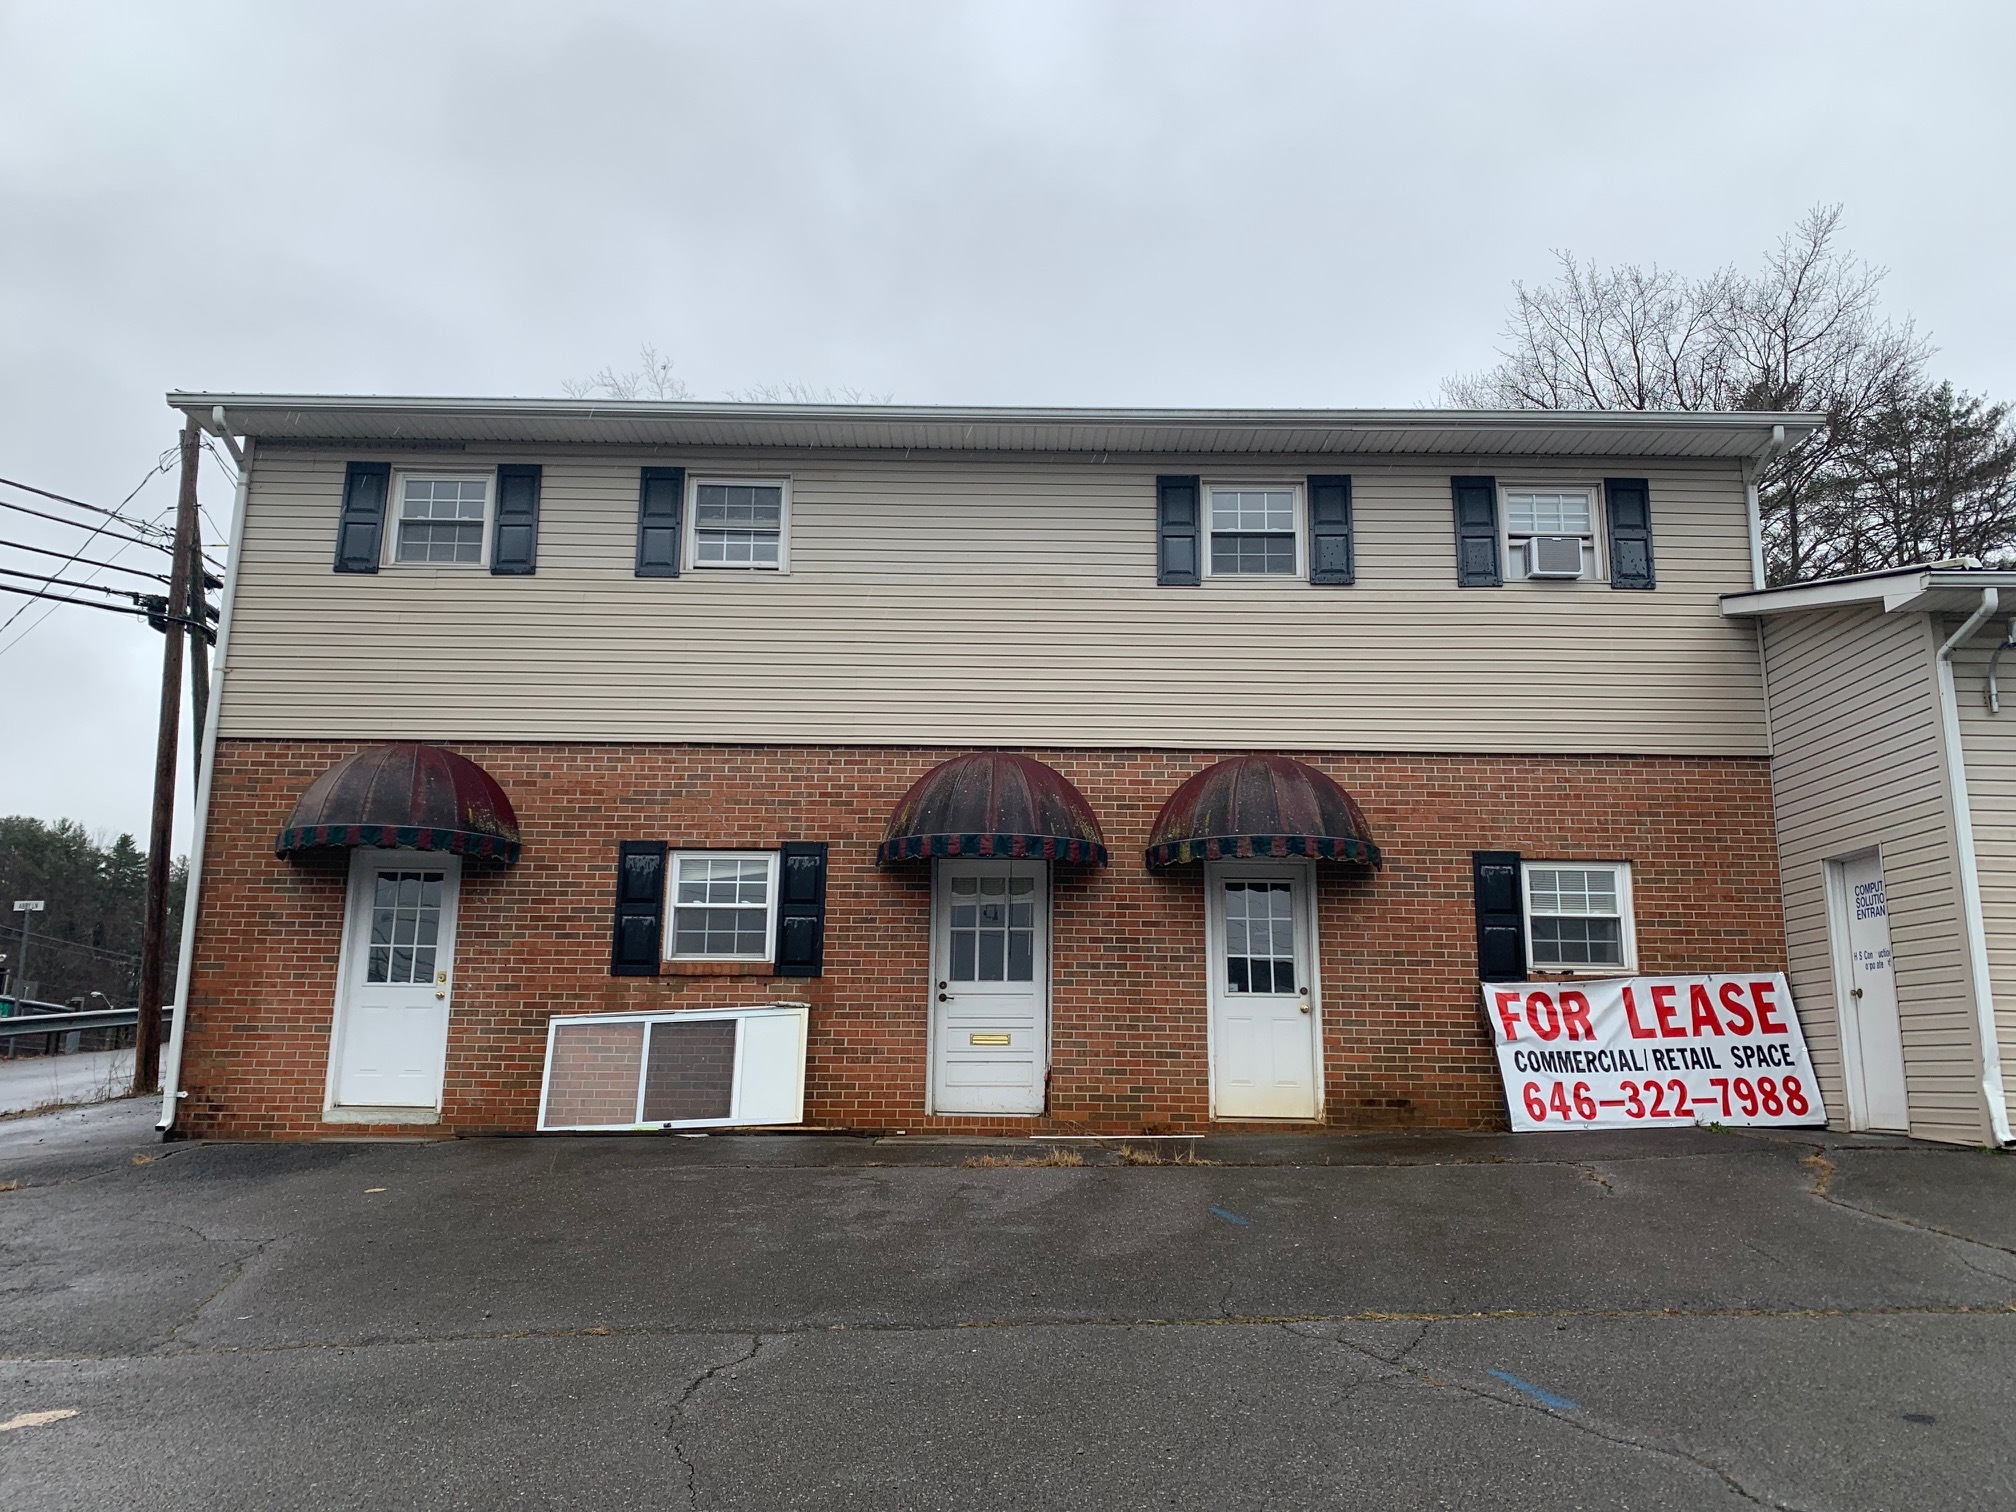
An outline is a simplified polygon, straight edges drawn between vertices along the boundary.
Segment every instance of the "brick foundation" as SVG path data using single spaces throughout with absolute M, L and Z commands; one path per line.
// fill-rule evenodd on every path
M 1113 865 L 1053 868 L 1050 1113 L 1037 1120 L 926 1115 L 930 883 L 925 863 L 877 868 L 873 855 L 886 815 L 910 782 L 952 751 L 922 748 L 475 744 L 455 747 L 490 771 L 513 798 L 524 833 L 522 860 L 510 870 L 464 870 L 441 1132 L 529 1131 L 535 1124 L 549 1015 L 748 1005 L 781 996 L 810 1002 L 807 1125 L 862 1130 L 1171 1132 L 1208 1127 L 1204 894 L 1201 867 L 1148 872 L 1141 861 L 1150 824 L 1167 794 L 1218 756 L 1185 752 L 1032 750 L 1083 790 L 1103 825 Z M 1783 969 L 1785 955 L 1768 768 L 1763 759 L 1293 753 L 1339 780 L 1362 803 L 1387 862 L 1381 874 L 1319 865 L 1317 895 L 1326 1126 L 1342 1130 L 1504 1127 L 1502 1096 L 1479 1006 L 1469 852 L 1510 848 L 1534 858 L 1632 861 L 1639 963 L 1646 972 Z M 301 789 L 356 744 L 220 740 L 184 1061 L 181 1133 L 222 1138 L 298 1138 L 374 1131 L 322 1122 L 347 863 L 278 861 L 271 847 Z M 746 974 L 613 978 L 607 971 L 617 843 L 643 837 L 691 847 L 766 848 L 796 838 L 832 842 L 824 976 L 790 981 Z

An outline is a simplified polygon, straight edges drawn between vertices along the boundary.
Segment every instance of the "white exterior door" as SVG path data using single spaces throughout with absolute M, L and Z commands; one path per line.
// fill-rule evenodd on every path
M 939 862 L 934 881 L 931 1111 L 958 1114 L 1041 1114 L 1048 1056 L 1047 863 L 1040 860 L 947 860 Z
M 1840 979 L 1843 1052 L 1847 1062 L 1851 1129 L 1908 1132 L 1909 1120 L 1903 1051 L 1887 912 L 1887 900 L 1880 855 L 1872 853 L 1836 863 L 1835 916 L 1837 975 Z
M 360 850 L 353 858 L 339 994 L 330 1102 L 339 1107 L 434 1108 L 440 1107 L 451 995 L 459 858 L 412 852 Z
M 1212 1111 L 1220 1119 L 1313 1119 L 1319 1114 L 1318 1020 L 1314 974 L 1312 885 L 1307 867 L 1213 867 L 1207 873 L 1207 917 L 1209 942 Z

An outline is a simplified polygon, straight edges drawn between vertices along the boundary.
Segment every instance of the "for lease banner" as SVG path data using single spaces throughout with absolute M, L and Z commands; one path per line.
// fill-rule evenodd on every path
M 1616 978 L 1567 983 L 1482 984 L 1486 1016 L 1492 1025 L 1513 1128 L 1518 1131 L 1651 1127 L 1719 1123 L 1731 1126 L 1824 1124 L 1825 1114 L 1784 975 L 1762 974 Z

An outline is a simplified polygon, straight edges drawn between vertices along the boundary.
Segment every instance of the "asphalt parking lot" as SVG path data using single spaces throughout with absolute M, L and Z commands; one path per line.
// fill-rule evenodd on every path
M 1213 1508 L 1981 1508 L 2016 1502 L 2016 1160 L 1891 1140 L 1705 1132 L 1206 1142 L 1201 1165 L 1130 1166 L 1098 1148 L 1077 1168 L 971 1165 L 1029 1147 L 785 1137 L 488 1140 L 274 1146 L 155 1144 L 147 1106 L 129 1103 L 0 1123 L 0 1365 L 0 1505 L 9 1508 Z

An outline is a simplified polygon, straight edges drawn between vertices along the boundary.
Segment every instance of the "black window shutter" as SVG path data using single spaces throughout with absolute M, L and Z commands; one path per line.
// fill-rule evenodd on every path
M 678 577 L 685 475 L 683 467 L 645 467 L 641 472 L 635 576 L 642 577 Z
M 1478 941 L 1478 974 L 1481 981 L 1522 981 L 1527 979 L 1525 932 L 1520 853 L 1505 851 L 1472 852 L 1474 894 Z
M 378 572 L 391 466 L 387 463 L 353 462 L 347 465 L 333 570 L 338 572 L 373 573 Z
M 496 510 L 490 571 L 496 575 L 530 575 L 535 572 L 542 469 L 536 465 L 506 464 L 498 467 Z
M 1502 585 L 1499 551 L 1496 481 L 1494 477 L 1451 477 L 1456 540 L 1458 587 L 1493 587 Z
M 1605 479 L 1604 488 L 1609 534 L 1611 586 L 1615 589 L 1651 590 L 1656 586 L 1649 504 L 1649 481 L 1644 479 Z
M 617 976 L 652 976 L 659 975 L 666 889 L 665 878 L 667 847 L 664 841 L 626 841 L 619 843 L 619 869 L 614 921 L 611 974 Z
M 1351 478 L 1343 475 L 1311 475 L 1307 479 L 1311 549 L 1309 578 L 1313 584 L 1352 585 L 1355 580 Z
M 1198 585 L 1201 581 L 1201 478 L 1196 476 L 1160 476 L 1156 479 L 1158 518 L 1158 583 L 1165 585 Z
M 824 842 L 787 842 L 780 847 L 780 890 L 774 975 L 782 977 L 816 977 L 822 975 L 828 845 Z

